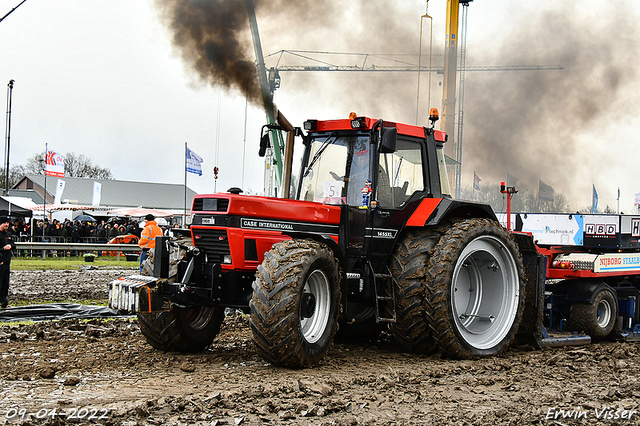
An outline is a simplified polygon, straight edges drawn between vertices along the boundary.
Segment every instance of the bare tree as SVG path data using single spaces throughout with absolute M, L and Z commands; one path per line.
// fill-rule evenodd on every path
M 103 168 L 93 164 L 91 160 L 83 154 L 77 154 L 70 152 L 63 155 L 64 162 L 65 176 L 70 177 L 86 178 L 105 179 L 114 179 L 111 171 L 107 168 Z M 45 168 L 44 153 L 36 153 L 27 159 L 24 169 L 25 174 L 44 174 Z
M 3 167 L 0 168 L 1 177 L 0 178 L 0 187 L 4 188 L 11 188 L 19 182 L 21 178 L 25 175 L 24 166 L 20 165 L 16 165 L 14 166 L 10 166 L 9 171 L 9 183 L 8 187 L 5 186 L 5 181 L 6 177 L 5 168 Z
M 566 198 L 563 194 L 556 193 L 553 201 L 540 200 L 536 191 L 532 190 L 523 184 L 522 186 L 517 187 L 517 194 L 513 196 L 511 208 L 512 212 L 543 213 L 565 213 L 569 211 L 570 207 Z M 505 194 L 500 193 L 498 183 L 479 184 L 479 189 L 473 190 L 469 187 L 461 187 L 461 197 L 465 199 L 477 201 L 490 205 L 495 212 L 505 212 L 507 204 Z

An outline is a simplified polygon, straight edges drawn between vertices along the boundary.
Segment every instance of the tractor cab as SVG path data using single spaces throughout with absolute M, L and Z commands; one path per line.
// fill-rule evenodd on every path
M 305 150 L 298 188 L 297 199 L 335 205 L 345 205 L 363 210 L 374 209 L 401 209 L 412 200 L 427 196 L 439 198 L 450 193 L 442 147 L 446 139 L 444 133 L 433 129 L 359 117 L 352 113 L 350 119 L 325 121 L 309 120 L 303 125 L 309 134 L 305 138 Z

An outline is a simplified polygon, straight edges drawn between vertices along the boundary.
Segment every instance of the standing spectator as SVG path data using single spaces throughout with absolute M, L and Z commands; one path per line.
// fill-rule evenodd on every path
M 71 242 L 74 243 L 80 243 L 81 241 L 80 226 L 80 222 L 75 220 L 71 226 Z M 73 256 L 77 256 L 78 252 L 77 251 L 73 251 L 71 255 Z
M 118 224 L 115 222 L 114 222 L 112 227 L 108 230 L 108 239 L 110 240 L 118 236 Z
M 16 247 L 8 230 L 10 225 L 8 217 L 2 216 L 0 219 L 0 308 L 8 308 L 8 297 L 10 274 L 10 263 L 12 255 L 12 252 Z
M 154 216 L 151 214 L 145 215 L 145 225 L 138 243 L 139 246 L 142 250 L 140 257 L 140 272 L 141 274 L 143 269 L 142 265 L 143 261 L 148 257 L 148 253 L 149 249 L 155 248 L 156 240 L 156 236 L 162 236 L 163 234 L 162 230 L 158 226 Z

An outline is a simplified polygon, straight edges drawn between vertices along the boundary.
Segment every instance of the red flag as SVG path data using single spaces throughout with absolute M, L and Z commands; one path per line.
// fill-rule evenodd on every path
M 64 177 L 64 163 L 63 159 L 60 155 L 53 151 L 48 150 L 47 148 L 46 159 L 45 174 L 49 176 Z

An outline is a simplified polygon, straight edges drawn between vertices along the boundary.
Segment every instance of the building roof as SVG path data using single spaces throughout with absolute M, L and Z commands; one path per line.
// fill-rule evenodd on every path
M 67 177 L 63 178 L 47 177 L 46 182 L 47 201 L 52 202 L 56 192 L 58 179 L 64 180 L 65 184 L 61 198 L 62 202 L 69 199 L 69 203 L 91 205 L 93 200 L 94 181 L 101 184 L 100 206 L 138 207 L 182 210 L 185 205 L 185 186 L 180 184 L 173 184 L 127 181 L 108 179 L 74 178 Z M 41 192 L 45 179 L 44 175 L 27 175 L 13 188 L 22 190 L 31 189 Z M 196 192 L 186 187 L 187 208 L 190 209 L 192 200 Z
M 24 205 L 19 202 L 18 198 L 22 198 L 30 200 L 32 204 L 39 205 L 43 204 L 43 196 L 39 193 L 31 189 L 27 190 L 15 189 L 9 189 L 7 192 L 11 198 L 16 198 L 16 200 L 9 200 L 13 203 L 25 208 L 31 208 L 27 201 L 27 205 Z

